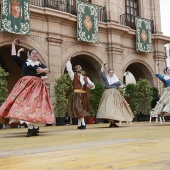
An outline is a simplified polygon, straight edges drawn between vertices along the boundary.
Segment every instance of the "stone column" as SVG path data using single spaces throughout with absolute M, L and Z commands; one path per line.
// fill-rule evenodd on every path
M 163 71 L 166 66 L 165 60 L 166 58 L 165 53 L 157 51 L 154 52 L 155 66 L 155 73 L 160 73 L 158 74 L 164 75 Z M 160 81 L 157 77 L 156 79 L 156 85 L 159 91 L 160 95 L 162 95 L 163 90 L 164 86 L 162 81 Z
M 155 73 L 160 73 L 158 74 L 164 75 L 163 71 L 166 66 L 166 54 L 164 48 L 164 46 L 165 42 L 161 40 L 157 39 L 157 38 L 155 35 L 156 38 L 153 43 L 153 50 L 154 48 L 153 54 L 155 65 Z M 155 77 L 156 79 L 156 85 L 158 89 L 160 94 L 162 94 L 163 88 L 163 84 L 159 79 Z
M 113 45 L 107 48 L 108 54 L 108 70 L 109 68 L 114 70 L 115 74 L 119 77 L 120 80 L 121 78 L 121 82 L 123 80 L 122 65 L 122 55 L 123 49 L 121 47 L 117 47 L 117 45 Z
M 47 37 L 48 47 L 49 63 L 51 73 L 49 74 L 50 82 L 50 98 L 53 104 L 54 102 L 54 89 L 55 79 L 60 77 L 61 75 L 61 69 L 62 65 L 61 60 L 61 45 L 63 40 L 59 38 Z
M 118 6 L 117 2 L 116 2 L 112 0 L 106 0 L 107 18 L 108 22 L 113 22 L 118 23 L 121 22 L 117 19 L 119 18 L 118 13 Z

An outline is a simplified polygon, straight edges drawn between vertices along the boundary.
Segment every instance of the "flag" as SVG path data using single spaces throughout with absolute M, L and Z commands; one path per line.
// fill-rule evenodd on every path
M 29 0 L 2 0 L 1 13 L 1 31 L 3 31 L 18 34 L 26 35 L 30 35 L 30 22 L 29 5 Z
M 80 1 L 77 1 L 77 38 L 79 41 L 83 41 L 95 43 L 98 43 L 98 7 L 94 5 L 89 3 L 85 3 Z
M 135 18 L 136 26 L 136 50 L 139 52 L 152 52 L 152 31 L 151 33 L 152 25 L 152 21 L 150 20 L 145 19 L 137 17 Z

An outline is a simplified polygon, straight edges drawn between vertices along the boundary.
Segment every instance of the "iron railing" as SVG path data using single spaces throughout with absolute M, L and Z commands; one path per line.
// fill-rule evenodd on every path
M 30 4 L 33 5 L 41 7 L 45 7 L 61 11 L 68 13 L 70 13 L 74 15 L 77 15 L 76 6 L 76 0 L 30 0 Z M 98 6 L 98 20 L 102 22 L 106 22 L 107 21 L 106 12 L 106 8 L 102 6 Z
M 120 15 L 120 24 L 127 26 L 128 26 L 132 29 L 136 30 L 135 17 L 136 16 L 130 15 L 127 13 L 123 13 L 125 14 Z M 154 28 L 154 24 L 152 20 L 151 25 L 152 23 L 152 34 L 156 33 L 155 32 Z

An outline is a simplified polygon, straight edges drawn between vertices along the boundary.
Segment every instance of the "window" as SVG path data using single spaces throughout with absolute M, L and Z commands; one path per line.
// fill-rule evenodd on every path
M 125 21 L 126 25 L 132 28 L 132 29 L 136 29 L 135 26 L 135 16 L 139 16 L 139 9 L 138 0 L 125 0 Z
M 75 15 L 77 14 L 76 9 L 76 1 L 78 0 L 66 0 L 69 1 L 71 10 L 71 13 Z M 91 0 L 80 0 L 83 2 L 87 2 L 91 3 Z

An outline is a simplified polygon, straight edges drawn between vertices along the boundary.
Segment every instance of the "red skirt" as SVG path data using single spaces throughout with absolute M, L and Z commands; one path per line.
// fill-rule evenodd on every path
M 45 85 L 44 81 L 41 78 L 33 76 L 24 76 L 23 78 L 19 79 L 19 80 L 16 84 L 4 103 L 3 104 L 0 108 L 0 116 L 7 119 L 15 119 L 29 122 L 36 123 L 50 124 L 54 123 L 54 116 L 50 102 L 48 92 Z

